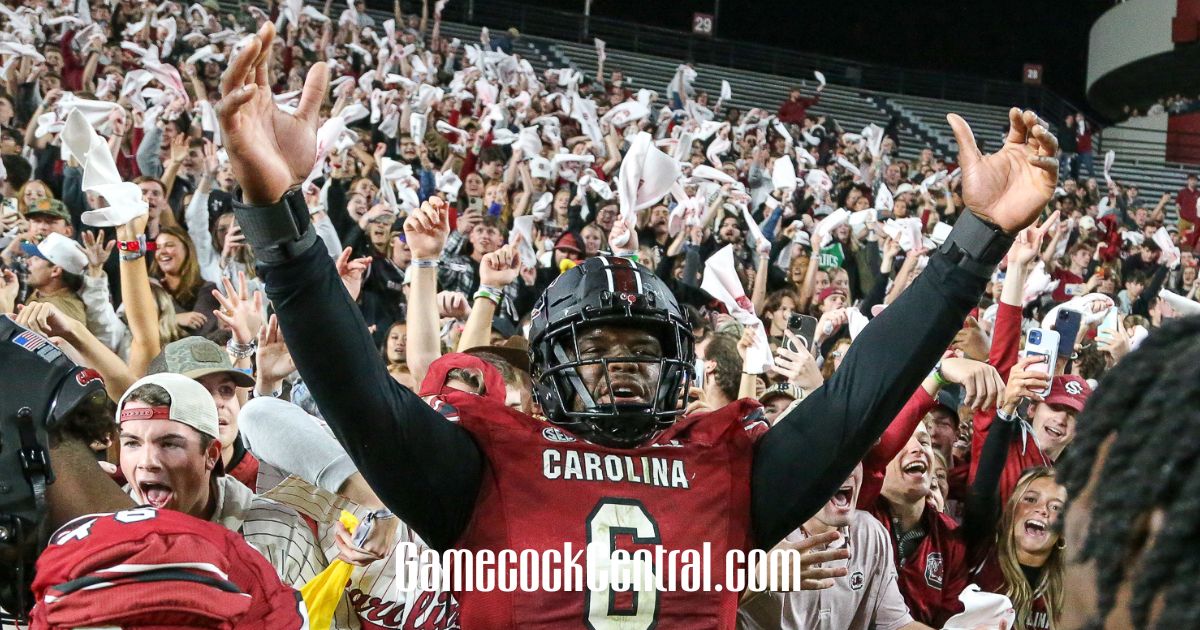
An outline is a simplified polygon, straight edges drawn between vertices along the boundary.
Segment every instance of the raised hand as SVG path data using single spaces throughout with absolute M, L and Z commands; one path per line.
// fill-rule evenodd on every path
M 774 357 L 775 366 L 772 371 L 785 377 L 789 383 L 810 392 L 823 384 L 823 378 L 813 356 L 804 343 L 791 330 L 785 330 L 785 338 L 791 342 L 794 350 L 786 344 L 780 345 L 776 350 Z
M 261 327 L 257 334 L 258 346 L 256 352 L 255 364 L 257 369 L 256 380 L 256 393 L 263 395 L 268 395 L 275 391 L 281 381 L 296 370 L 293 360 L 280 332 L 276 315 L 272 314 L 267 324 Z
M 482 258 L 479 270 L 481 284 L 493 287 L 505 287 L 516 279 L 520 271 L 520 258 L 515 244 L 510 244 L 487 254 Z
M 407 217 L 404 223 L 405 238 L 414 259 L 438 259 L 449 233 L 449 207 L 440 197 L 432 196 Z
M 356 301 L 360 295 L 362 282 L 372 260 L 370 256 L 354 259 L 350 259 L 352 249 L 346 246 L 337 259 L 335 265 L 342 282 L 353 300 Z
M 221 80 L 222 97 L 216 107 L 221 126 L 223 140 L 235 176 L 242 188 L 244 201 L 251 204 L 265 205 L 274 203 L 291 187 L 302 181 L 311 172 L 316 156 L 316 132 L 320 107 L 328 90 L 329 72 L 325 62 L 316 62 L 307 74 L 299 104 L 294 114 L 286 113 L 275 105 L 268 80 L 272 47 L 275 36 L 275 26 L 268 20 L 232 60 Z
M 1024 267 L 1035 260 L 1041 250 L 1046 235 L 1058 225 L 1059 214 L 1057 210 L 1039 224 L 1036 223 L 1026 228 L 1019 233 L 1008 253 L 1009 263 Z
M 962 385 L 964 392 L 963 405 L 973 409 L 984 410 L 994 409 L 1000 401 L 1005 384 L 994 367 L 984 362 L 961 358 L 945 358 L 941 364 L 941 374 L 947 381 Z
M 1015 412 L 1017 405 L 1022 398 L 1028 398 L 1035 401 L 1041 401 L 1043 397 L 1035 392 L 1044 391 L 1050 387 L 1051 380 L 1046 371 L 1030 369 L 1033 365 L 1046 362 L 1046 356 L 1033 355 L 1020 359 L 1011 369 L 1009 378 L 1004 391 L 1001 407 L 1008 414 Z
M 109 240 L 105 244 L 105 235 L 103 230 L 97 231 L 87 231 L 83 232 L 84 250 L 88 260 L 87 272 L 90 277 L 97 278 L 104 274 L 103 266 L 108 259 L 116 243 L 116 240 Z
M 225 293 L 215 288 L 212 292 L 222 308 L 214 311 L 214 315 L 231 329 L 236 343 L 247 346 L 254 340 L 256 332 L 262 327 L 262 291 L 256 291 L 252 298 L 248 291 L 245 273 L 239 271 L 239 285 L 236 291 L 228 277 L 221 278 Z
M 1002 148 L 996 153 L 984 156 L 979 150 L 972 132 L 965 120 L 956 114 L 948 114 L 947 119 L 958 143 L 964 203 L 975 213 L 1013 235 L 1033 223 L 1051 197 L 1058 178 L 1058 142 L 1033 111 L 1014 108 L 1009 111 L 1010 128 Z
M 609 236 L 609 241 L 613 254 L 619 256 L 632 254 L 637 252 L 639 244 L 636 232 L 627 222 L 622 215 L 615 220 Z

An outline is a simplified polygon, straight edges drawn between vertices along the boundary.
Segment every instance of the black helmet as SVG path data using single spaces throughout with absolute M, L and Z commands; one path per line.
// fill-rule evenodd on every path
M 529 336 L 535 393 L 547 419 L 590 441 L 608 446 L 629 447 L 640 445 L 671 424 L 683 413 L 685 397 L 694 368 L 694 339 L 688 319 L 665 284 L 651 272 L 626 259 L 614 257 L 592 257 L 557 277 L 538 300 L 532 312 Z M 653 398 L 646 404 L 597 403 L 584 385 L 578 367 L 588 364 L 603 364 L 605 379 L 610 378 L 610 363 L 642 363 L 659 362 L 660 374 Z M 637 328 L 653 332 L 663 348 L 662 358 L 615 357 L 580 360 L 576 343 L 580 332 L 603 325 Z
M 49 459 L 49 434 L 73 411 L 83 405 L 108 400 L 102 381 L 95 371 L 77 366 L 43 336 L 23 328 L 6 316 L 0 315 L 0 606 L 11 614 L 22 615 L 31 607 L 29 589 L 37 556 L 43 546 L 46 533 L 40 529 L 46 511 L 45 492 L 54 479 Z

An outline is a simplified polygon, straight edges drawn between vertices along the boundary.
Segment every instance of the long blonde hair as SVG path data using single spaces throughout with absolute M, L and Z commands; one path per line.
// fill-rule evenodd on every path
M 160 344 L 163 348 L 168 344 L 185 336 L 185 331 L 180 327 L 176 318 L 176 311 L 171 294 L 158 282 L 151 282 L 152 293 L 159 312 L 159 328 Z
M 1042 597 L 1046 598 L 1050 630 L 1056 629 L 1058 615 L 1062 609 L 1064 595 L 1063 586 L 1065 567 L 1065 554 L 1060 532 L 1059 541 L 1051 551 L 1039 574 L 1037 585 L 1030 586 L 1018 560 L 1016 542 L 1013 527 L 1018 502 L 1034 481 L 1045 478 L 1054 479 L 1054 473 L 1049 467 L 1037 467 L 1026 470 L 1019 479 L 1005 506 L 998 525 L 996 537 L 998 563 L 1005 581 L 1005 594 L 1009 597 L 1016 612 L 1016 620 L 1012 630 L 1026 630 L 1026 621 L 1032 612 L 1033 602 Z

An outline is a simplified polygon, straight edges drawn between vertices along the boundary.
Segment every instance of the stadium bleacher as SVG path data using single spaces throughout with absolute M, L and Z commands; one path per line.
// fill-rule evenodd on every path
M 893 117 L 897 118 L 900 141 L 899 156 L 905 159 L 913 159 L 928 145 L 941 158 L 953 160 L 958 148 L 945 116 L 949 111 L 957 112 L 969 121 L 981 145 L 994 150 L 1002 141 L 1007 128 L 1007 108 L 983 104 L 872 91 L 830 83 L 812 112 L 833 117 L 847 130 L 856 131 L 871 123 L 886 126 Z M 817 85 L 812 77 L 789 77 L 696 63 L 697 78 L 694 88 L 708 92 L 714 103 L 722 80 L 729 81 L 732 91 L 731 105 L 744 109 L 757 106 L 774 112 L 795 85 L 803 83 L 805 95 L 810 95 Z M 1174 193 L 1184 184 L 1189 166 L 1152 159 L 1137 151 L 1121 152 L 1119 145 L 1111 176 L 1119 183 L 1137 185 L 1141 203 L 1152 207 L 1164 191 Z M 550 68 L 569 67 L 593 77 L 598 66 L 594 46 L 522 34 L 515 52 L 526 58 L 540 72 Z M 632 88 L 648 88 L 663 94 L 682 60 L 617 50 L 610 47 L 607 51 L 606 70 L 620 69 Z M 478 41 L 481 27 L 460 23 L 442 22 L 443 34 L 467 42 Z M 1095 160 L 1096 174 L 1102 186 L 1103 147 L 1099 137 Z M 1062 121 L 1049 121 L 1057 132 Z

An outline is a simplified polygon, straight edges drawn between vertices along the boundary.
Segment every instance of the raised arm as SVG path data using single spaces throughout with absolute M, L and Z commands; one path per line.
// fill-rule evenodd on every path
M 158 355 L 161 349 L 159 333 L 159 311 L 151 290 L 146 263 L 140 258 L 129 260 L 123 258 L 120 262 L 120 281 L 121 293 L 131 334 L 131 342 L 129 356 L 129 366 L 134 375 L 139 377 L 145 374 L 150 362 Z M 135 241 L 144 234 L 148 218 L 141 216 L 117 228 L 118 239 L 122 241 Z
M 308 75 L 299 107 L 292 115 L 275 106 L 267 80 L 274 26 L 268 21 L 232 61 L 222 80 L 222 99 L 217 108 L 231 165 L 243 191 L 244 202 L 234 205 L 240 223 L 261 264 L 260 271 L 293 360 L 339 440 L 383 502 L 437 550 L 450 547 L 468 523 L 483 474 L 481 452 L 465 429 L 448 421 L 388 375 L 356 304 L 351 300 L 322 244 L 318 241 L 298 186 L 310 172 L 314 162 L 318 113 L 330 78 L 325 63 L 314 64 Z
M 913 285 L 861 332 L 834 376 L 776 425 L 757 444 L 751 480 L 753 529 L 757 545 L 770 547 L 820 508 L 877 440 L 949 344 L 969 310 L 974 307 L 992 271 L 1008 250 L 1013 236 L 1034 221 L 1050 198 L 1057 179 L 1057 142 L 1033 112 L 1014 109 L 1010 111 L 1010 129 L 1003 148 L 993 155 L 982 155 L 967 124 L 955 114 L 948 117 L 960 148 L 964 199 L 971 212 L 957 221 L 954 230 Z
M 472 307 L 457 347 L 458 352 L 474 347 L 490 345 L 492 322 L 504 294 L 504 288 L 515 280 L 520 270 L 520 257 L 515 245 L 508 245 L 484 256 L 479 267 L 480 290 L 473 298 Z

